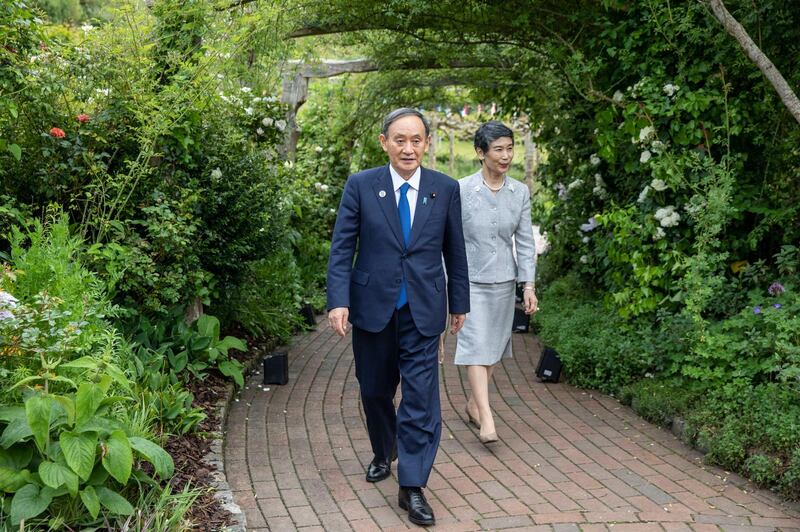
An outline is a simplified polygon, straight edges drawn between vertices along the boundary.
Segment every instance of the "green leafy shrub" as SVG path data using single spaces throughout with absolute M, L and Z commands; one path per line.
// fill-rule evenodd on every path
M 287 248 L 275 253 L 264 260 L 251 263 L 247 275 L 231 297 L 232 319 L 240 324 L 253 335 L 263 335 L 268 334 L 282 341 L 286 340 L 302 325 L 299 310 L 302 303 L 302 292 L 300 273 L 291 249 Z

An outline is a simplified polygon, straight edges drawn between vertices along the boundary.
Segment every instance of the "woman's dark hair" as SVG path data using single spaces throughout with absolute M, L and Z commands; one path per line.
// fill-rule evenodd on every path
M 384 136 L 388 136 L 388 132 L 390 125 L 399 119 L 406 116 L 416 116 L 421 120 L 424 126 L 426 137 L 430 135 L 430 128 L 428 122 L 422 114 L 421 112 L 411 108 L 398 108 L 389 113 L 384 119 L 382 126 L 381 132 Z
M 514 134 L 512 130 L 499 121 L 492 120 L 481 125 L 475 133 L 474 142 L 474 148 L 480 148 L 484 153 L 487 152 L 491 143 L 496 140 L 503 137 L 510 137 L 513 143 L 514 139 Z

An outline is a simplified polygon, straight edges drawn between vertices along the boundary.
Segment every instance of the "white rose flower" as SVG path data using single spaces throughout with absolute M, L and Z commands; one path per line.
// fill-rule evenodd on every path
M 584 264 L 588 263 L 588 258 L 586 255 L 582 255 L 579 260 L 580 260 L 580 262 Z
M 556 126 L 555 128 L 554 126 L 554 131 L 556 135 L 559 135 L 561 132 L 560 128 Z
M 316 146 L 315 148 L 315 152 L 318 153 L 322 153 L 324 151 L 323 147 L 319 146 Z
M 650 159 L 652 155 L 650 151 L 649 150 L 645 150 L 641 153 L 640 158 L 640 162 L 644 164 L 645 163 L 647 163 Z
M 274 122 L 272 118 L 268 117 L 266 117 L 261 120 L 263 126 L 267 127 L 271 126 L 273 123 Z
M 596 166 L 600 164 L 601 160 L 597 154 L 593 153 L 590 157 L 590 163 L 592 166 Z
M 248 93 L 249 93 L 253 90 L 249 87 L 241 87 L 241 92 Z
M 315 182 L 314 187 L 316 188 L 314 189 L 320 190 L 322 186 L 322 183 L 320 182 Z
M 335 214 L 336 212 L 334 208 L 330 208 L 329 211 L 331 214 Z
M 662 191 L 666 190 L 667 186 L 665 182 L 661 179 L 653 179 L 650 184 L 650 186 L 653 190 L 658 191 Z
M 322 184 L 320 188 L 322 192 L 327 192 L 329 189 L 329 185 L 325 184 Z
M 663 91 L 668 97 L 672 97 L 679 89 L 680 88 L 679 86 L 669 83 L 663 86 Z
M 601 174 L 600 173 L 596 173 L 594 176 L 595 180 L 595 184 L 598 186 L 604 186 L 605 184 Z
M 650 190 L 650 186 L 648 184 L 641 192 L 637 200 L 638 203 L 643 203 L 646 199 Z
M 607 195 L 606 190 L 601 186 L 595 186 L 593 189 L 593 194 L 601 199 L 604 199 Z
M 285 120 L 281 119 L 275 122 L 275 125 L 280 131 L 284 131 L 287 125 Z
M 623 99 L 624 96 L 622 92 L 618 90 L 616 90 L 612 97 L 612 100 L 616 103 L 620 103 Z
M 222 177 L 222 173 L 221 169 L 218 167 L 213 170 L 212 169 L 211 175 L 212 179 L 218 180 Z
M 251 115 L 254 113 L 254 109 L 252 107 L 248 107 L 244 109 L 244 110 L 247 115 Z
M 572 190 L 582 185 L 584 181 L 580 179 L 576 179 L 568 185 L 567 190 Z
M 650 139 L 655 133 L 655 129 L 651 126 L 646 126 L 640 130 L 639 135 L 639 141 L 644 142 Z
M 585 243 L 589 243 L 591 239 L 590 238 L 589 236 L 585 236 L 582 238 L 582 242 Z

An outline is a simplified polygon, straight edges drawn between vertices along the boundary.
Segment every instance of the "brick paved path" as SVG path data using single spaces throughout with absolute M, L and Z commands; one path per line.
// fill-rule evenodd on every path
M 641 420 L 628 408 L 609 397 L 561 384 L 541 384 L 533 376 L 539 353 L 534 337 L 514 334 L 514 358 L 495 369 L 492 399 L 500 442 L 489 449 L 478 442 L 476 430 L 464 421 L 466 374 L 452 364 L 455 340 L 447 339 L 448 356 L 442 368 L 443 432 L 439 451 L 426 493 L 438 520 L 434 530 L 510 529 L 540 531 L 743 531 L 800 530 L 800 507 L 786 504 L 769 492 L 757 490 L 738 477 L 702 464 L 701 455 L 678 441 L 671 433 Z M 235 500 L 246 512 L 248 530 L 395 530 L 413 527 L 398 506 L 396 476 L 373 485 L 364 481 L 364 467 L 372 457 L 360 408 L 349 337 L 338 339 L 323 321 L 315 332 L 296 338 L 290 352 L 290 380 L 286 386 L 260 386 L 261 375 L 252 375 L 238 400 L 231 405 L 226 429 L 225 468 Z

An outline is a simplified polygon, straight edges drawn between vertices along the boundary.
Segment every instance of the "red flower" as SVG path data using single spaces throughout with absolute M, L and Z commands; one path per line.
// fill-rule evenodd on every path
M 90 116 L 86 114 L 82 113 L 76 116 L 77 121 L 81 123 L 85 123 L 89 121 L 90 120 Z
M 56 138 L 64 138 L 65 136 L 65 132 L 61 129 L 57 127 L 53 127 L 49 132 L 50 135 Z

